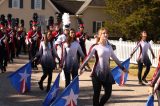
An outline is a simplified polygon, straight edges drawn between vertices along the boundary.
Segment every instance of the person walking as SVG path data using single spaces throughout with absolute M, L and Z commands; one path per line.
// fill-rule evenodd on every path
M 62 47 L 63 47 L 62 54 L 62 64 L 65 76 L 65 87 L 67 87 L 70 83 L 71 77 L 70 79 L 70 74 L 72 75 L 72 79 L 73 79 L 78 75 L 79 63 L 77 55 L 78 52 L 80 54 L 81 58 L 84 58 L 85 57 L 80 45 L 76 39 L 76 34 L 74 29 L 70 29 L 69 36 L 67 38 L 65 43 L 64 43 Z
M 79 26 L 79 30 L 80 31 L 76 32 L 76 37 L 80 45 L 85 56 L 87 56 L 86 44 L 85 44 L 87 39 L 88 41 L 90 39 L 89 35 L 85 32 L 84 31 L 84 25 L 82 19 L 78 17 L 77 19 Z M 91 69 L 88 63 L 87 65 L 86 63 L 85 70 L 91 71 Z M 80 57 L 79 60 L 80 62 Z M 79 57 L 79 54 L 78 55 Z M 83 60 L 82 59 L 82 61 L 83 61 Z
M 28 46 L 29 50 L 29 60 L 33 59 L 38 51 L 39 51 L 40 42 L 42 37 L 42 34 L 40 28 L 39 29 L 38 15 L 39 14 L 35 13 L 33 15 L 33 20 L 31 24 L 31 29 L 28 31 L 27 36 L 28 43 L 29 45 L 28 44 L 29 48 Z M 32 69 L 38 70 L 38 68 L 36 64 L 36 61 L 35 61 L 31 63 L 32 67 Z
M 37 57 L 40 56 L 40 63 L 42 67 L 43 71 L 43 74 L 39 82 L 38 83 L 41 90 L 45 89 L 43 87 L 43 82 L 46 78 L 48 75 L 48 82 L 46 91 L 48 92 L 50 89 L 50 87 L 52 79 L 52 74 L 54 67 L 55 69 L 55 64 L 56 64 L 54 60 L 55 60 L 55 56 L 60 62 L 60 60 L 55 49 L 55 47 L 52 40 L 50 42 L 49 39 L 50 39 L 52 35 L 51 36 L 51 31 L 48 31 L 47 34 L 44 34 L 44 41 L 41 42 L 40 45 L 39 53 L 38 53 Z
M 152 79 L 150 83 L 149 92 L 152 96 L 153 95 L 156 93 L 158 102 L 158 106 L 160 106 L 160 49 L 158 55 L 159 56 L 158 59 L 158 65 L 153 75 Z
M 143 82 L 148 83 L 148 80 L 147 82 L 146 78 L 150 70 L 151 62 L 148 55 L 148 49 L 150 50 L 153 58 L 154 60 L 155 56 L 151 47 L 150 43 L 149 43 L 146 41 L 147 37 L 147 33 L 146 31 L 142 31 L 140 37 L 141 35 L 141 40 L 138 42 L 136 47 L 135 47 L 130 55 L 131 59 L 133 55 L 138 49 L 139 47 L 140 49 L 140 50 L 139 54 L 137 58 L 138 68 L 138 76 L 139 84 L 144 85 L 146 85 L 141 81 L 145 81 Z M 143 76 L 142 78 L 143 63 L 146 67 L 146 69 Z
M 154 95 L 156 92 L 158 102 L 158 106 L 160 106 L 160 71 L 158 71 L 158 72 L 154 74 L 152 81 L 151 80 L 149 91 L 150 89 L 149 93 L 152 95 Z
M 93 67 L 93 69 L 91 75 L 93 87 L 94 92 L 93 97 L 93 106 L 105 106 L 103 105 L 107 102 L 111 95 L 112 91 L 112 84 L 116 83 L 115 82 L 111 73 L 110 69 L 109 60 L 110 62 L 110 57 L 114 60 L 119 67 L 125 72 L 126 72 L 126 69 L 124 68 L 119 60 L 114 53 L 112 48 L 109 42 L 108 41 L 108 30 L 105 28 L 100 28 L 98 32 L 97 43 L 91 46 L 90 50 L 89 51 L 88 55 L 84 61 L 83 62 L 79 69 L 79 73 L 80 75 L 84 72 L 83 70 L 85 66 L 92 57 L 95 56 L 95 63 Z M 101 85 L 104 89 L 104 94 L 100 100 Z

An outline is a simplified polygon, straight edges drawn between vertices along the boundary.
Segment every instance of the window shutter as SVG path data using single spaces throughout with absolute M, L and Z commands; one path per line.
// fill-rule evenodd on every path
M 31 9 L 34 9 L 34 0 L 31 0 Z
M 8 2 L 9 5 L 9 8 L 12 8 L 12 0 L 9 0 L 9 4 Z
M 45 9 L 45 0 L 42 0 L 42 9 Z
M 20 8 L 23 8 L 23 0 L 20 0 Z
M 102 27 L 105 27 L 105 21 L 102 21 Z
M 96 22 L 94 20 L 93 25 L 93 33 L 96 33 Z

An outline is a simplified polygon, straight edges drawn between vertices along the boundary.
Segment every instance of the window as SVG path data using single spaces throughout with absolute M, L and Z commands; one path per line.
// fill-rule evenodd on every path
M 34 8 L 37 9 L 41 9 L 42 7 L 42 0 L 35 0 L 34 3 L 35 1 L 34 6 Z
M 9 4 L 8 2 L 9 6 L 9 8 L 17 8 L 15 9 L 23 8 L 23 0 L 9 0 Z
M 93 33 L 97 33 L 100 28 L 103 27 L 104 27 L 104 22 L 102 21 L 94 21 L 93 24 Z
M 45 0 L 31 0 L 31 9 L 37 9 L 38 10 L 45 9 Z
M 20 6 L 20 0 L 12 0 L 12 7 L 15 8 L 19 8 Z

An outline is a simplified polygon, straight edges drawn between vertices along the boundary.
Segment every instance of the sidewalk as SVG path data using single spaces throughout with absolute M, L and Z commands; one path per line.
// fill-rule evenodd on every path
M 20 56 L 20 58 L 19 59 L 15 59 L 13 64 L 9 64 L 6 73 L 0 73 L 0 106 L 42 106 L 42 103 L 45 97 L 46 93 L 45 91 L 41 91 L 38 86 L 37 82 L 38 82 L 42 74 L 41 68 L 39 65 L 39 70 L 33 70 L 32 75 L 32 81 L 31 79 L 32 85 L 31 92 L 21 95 L 16 92 L 12 87 L 7 77 L 9 75 L 21 66 L 25 64 L 28 61 L 26 56 Z M 129 75 L 129 78 L 126 85 L 122 87 L 119 87 L 117 84 L 113 85 L 113 90 L 112 95 L 110 99 L 106 105 L 107 106 L 145 106 L 146 101 L 148 97 L 148 86 L 142 86 L 138 85 L 138 83 L 137 78 Z M 80 77 L 80 92 L 78 102 L 78 106 L 92 106 L 92 98 L 93 92 L 91 80 L 89 76 L 90 74 L 90 72 L 86 72 L 81 76 Z M 65 82 L 61 79 L 60 83 L 61 91 L 64 89 L 64 84 Z M 53 72 L 53 80 L 51 81 L 54 81 L 59 71 L 58 70 Z M 155 106 L 158 106 L 157 99 L 155 95 Z M 44 88 L 45 86 L 46 88 L 46 81 L 48 80 L 45 80 Z M 103 94 L 103 89 L 102 92 Z

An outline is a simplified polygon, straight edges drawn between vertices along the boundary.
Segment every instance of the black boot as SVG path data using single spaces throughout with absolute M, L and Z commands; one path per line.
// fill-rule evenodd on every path
M 43 84 L 42 82 L 38 82 L 39 87 L 42 91 L 43 89 L 44 91 Z
M 4 67 L 4 72 L 6 72 L 6 67 Z

